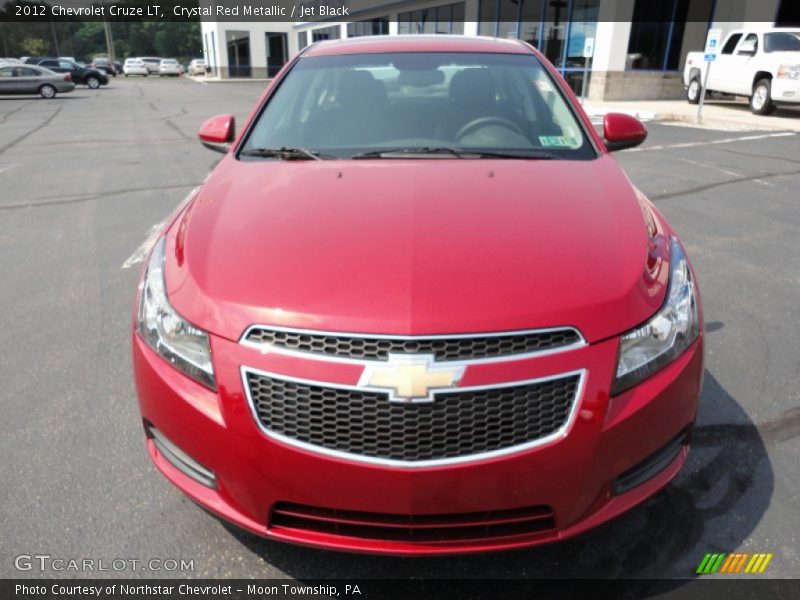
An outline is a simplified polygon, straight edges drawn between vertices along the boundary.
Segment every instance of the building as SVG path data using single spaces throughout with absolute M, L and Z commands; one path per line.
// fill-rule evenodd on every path
M 209 21 L 202 24 L 204 54 L 214 76 L 270 78 L 305 46 L 316 41 L 370 35 L 427 34 L 460 34 L 522 39 L 538 48 L 559 70 L 577 93 L 598 100 L 679 98 L 682 94 L 681 72 L 687 52 L 702 49 L 708 29 L 712 27 L 728 30 L 753 25 L 800 26 L 800 1 L 791 0 L 459 0 L 347 0 L 350 19 L 342 22 L 334 17 L 292 22 L 240 21 Z M 313 11 L 317 5 L 336 6 L 336 0 L 311 0 L 303 5 Z

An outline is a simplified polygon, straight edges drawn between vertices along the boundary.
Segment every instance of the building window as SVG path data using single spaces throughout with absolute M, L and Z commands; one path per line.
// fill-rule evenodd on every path
M 504 38 L 520 39 L 539 49 L 562 73 L 576 92 L 580 93 L 587 86 L 590 77 L 591 57 L 583 55 L 592 54 L 596 31 L 600 0 L 480 0 L 478 30 L 480 35 L 494 36 Z
M 686 30 L 687 18 L 691 7 L 691 22 L 709 22 L 715 0 L 666 0 L 662 2 L 652 2 L 652 0 L 636 0 L 634 8 L 626 65 L 627 69 L 672 70 L 678 70 L 685 55 L 684 45 L 696 46 L 695 41 L 702 46 L 705 39 L 705 32 L 699 40 L 688 40 L 693 44 L 685 44 L 684 35 Z
M 398 34 L 463 34 L 464 28 L 465 2 L 460 2 L 435 7 L 411 11 L 398 14 Z
M 341 35 L 341 28 L 338 24 L 337 26 L 326 27 L 312 30 L 312 42 L 340 39 Z
M 308 45 L 308 35 L 306 31 L 303 31 L 298 33 L 298 50 L 302 50 L 304 48 Z
M 347 37 L 355 37 L 379 35 L 388 35 L 389 31 L 389 16 L 374 18 L 373 19 L 347 23 Z
M 479 9 L 479 21 L 478 34 L 484 36 L 497 36 L 497 21 L 499 5 L 498 0 L 480 0 Z
M 775 27 L 800 27 L 800 4 L 795 0 L 781 0 L 778 10 L 775 23 Z
M 251 77 L 250 37 L 248 31 L 226 31 L 226 37 L 228 61 L 228 71 L 230 77 Z

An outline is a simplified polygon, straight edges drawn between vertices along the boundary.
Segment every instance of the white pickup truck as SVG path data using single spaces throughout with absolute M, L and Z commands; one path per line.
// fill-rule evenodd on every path
M 711 64 L 706 91 L 749 97 L 752 112 L 761 115 L 767 115 L 773 112 L 778 103 L 800 103 L 800 29 L 772 28 L 735 30 L 728 34 L 715 61 L 710 63 L 704 61 L 704 52 L 692 52 L 688 54 L 683 76 L 687 100 L 693 104 L 699 103 L 707 67 Z

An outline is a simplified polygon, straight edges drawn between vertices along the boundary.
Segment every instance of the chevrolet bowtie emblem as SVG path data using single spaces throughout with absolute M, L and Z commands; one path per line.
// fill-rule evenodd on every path
M 391 402 L 420 403 L 433 401 L 432 389 L 437 389 L 457 387 L 464 373 L 465 366 L 442 363 L 438 364 L 434 362 L 434 354 L 404 355 L 390 354 L 388 363 L 384 364 L 375 363 L 366 366 L 359 381 L 359 386 L 379 391 L 389 390 Z

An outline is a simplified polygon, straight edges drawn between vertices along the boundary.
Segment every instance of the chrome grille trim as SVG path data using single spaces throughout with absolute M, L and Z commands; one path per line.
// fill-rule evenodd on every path
M 538 378 L 505 382 L 488 385 L 459 387 L 450 389 L 433 391 L 434 403 L 436 394 L 443 394 L 518 387 L 577 376 L 578 380 L 568 415 L 561 427 L 552 433 L 528 442 L 485 452 L 462 456 L 438 459 L 408 461 L 374 457 L 350 453 L 311 444 L 292 438 L 271 430 L 264 425 L 258 413 L 247 378 L 248 374 L 311 386 L 359 392 L 366 391 L 362 387 L 297 378 L 241 365 L 240 370 L 243 388 L 251 414 L 257 426 L 264 435 L 283 444 L 317 454 L 354 462 L 408 469 L 442 466 L 475 462 L 520 453 L 564 438 L 569 433 L 575 420 L 581 402 L 587 374 L 586 368 Z M 390 398 L 386 393 L 387 406 Z
M 477 340 L 488 338 L 509 337 L 519 337 L 560 332 L 575 335 L 575 342 L 526 352 L 495 355 L 476 358 L 463 358 L 457 359 L 436 357 L 436 361 L 441 363 L 454 362 L 469 364 L 484 364 L 526 359 L 575 350 L 587 345 L 585 338 L 577 328 L 569 326 L 494 332 L 422 335 L 405 335 L 362 333 L 355 333 L 260 325 L 251 325 L 244 331 L 238 343 L 256 349 L 264 353 L 274 353 L 302 358 L 351 364 L 384 363 L 386 359 L 366 357 L 354 357 L 343 355 L 294 349 L 271 343 L 254 341 L 250 339 L 254 332 L 259 330 L 320 337 L 396 341 Z M 436 354 L 430 351 L 416 351 L 411 354 Z M 403 351 L 393 350 L 388 352 L 399 354 Z

